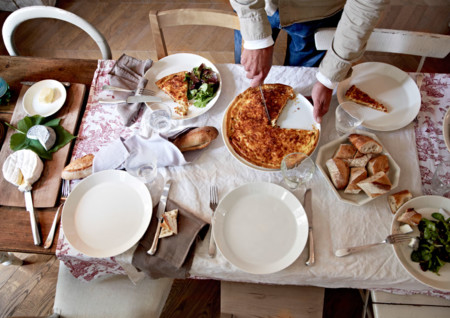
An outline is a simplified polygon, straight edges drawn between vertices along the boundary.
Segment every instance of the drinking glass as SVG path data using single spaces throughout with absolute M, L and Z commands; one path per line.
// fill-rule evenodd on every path
M 438 165 L 435 172 L 434 173 L 431 182 L 432 190 L 433 194 L 441 195 L 442 196 L 446 194 L 446 193 L 450 191 L 450 159 L 449 161 L 445 161 Z
M 132 175 L 136 177 L 146 184 L 151 183 L 156 177 L 158 173 L 157 168 L 157 158 L 155 154 L 147 150 L 136 150 L 132 152 L 124 164 L 126 171 Z
M 297 152 L 286 155 L 283 159 L 281 165 L 281 169 L 284 180 L 287 186 L 293 190 L 297 189 L 300 186 L 305 184 L 311 180 L 315 171 L 315 165 L 312 159 L 307 155 L 303 153 Z
M 148 124 L 151 129 L 156 132 L 160 133 L 164 133 L 170 130 L 172 126 L 172 113 L 171 108 L 167 104 L 161 103 L 152 103 L 151 106 L 152 109 L 148 117 Z
M 343 102 L 336 108 L 335 125 L 337 133 L 341 136 L 351 132 L 363 122 L 361 114 L 358 113 L 358 105 L 352 102 Z

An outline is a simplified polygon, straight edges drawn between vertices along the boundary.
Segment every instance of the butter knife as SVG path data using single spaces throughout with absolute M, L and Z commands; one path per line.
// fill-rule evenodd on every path
M 30 219 L 32 232 L 34 243 L 34 245 L 39 245 L 41 244 L 41 240 L 39 231 L 34 210 L 32 198 L 31 191 L 25 191 L 24 193 L 26 208 L 30 215 Z
M 30 86 L 34 85 L 34 84 L 38 82 L 35 81 L 24 81 L 20 82 L 20 84 Z M 70 87 L 71 85 L 71 83 L 69 82 L 60 82 L 62 85 L 66 87 Z
M 148 254 L 153 255 L 156 253 L 160 233 L 161 229 L 161 224 L 163 221 L 163 214 L 166 210 L 167 200 L 171 184 L 169 181 L 165 184 L 158 206 L 157 213 L 158 224 L 157 222 L 157 227 L 151 248 L 147 251 Z
M 101 104 L 107 104 L 132 103 L 153 102 L 162 102 L 162 99 L 159 97 L 143 95 L 138 95 L 134 96 L 129 96 L 126 100 L 122 99 L 106 100 L 99 100 L 100 105 Z
M 266 103 L 262 88 L 262 85 L 259 85 L 259 89 L 261 94 L 262 100 L 265 110 L 267 116 L 269 121 L 269 124 L 271 124 L 271 119 Z
M 312 202 L 311 198 L 312 196 L 312 192 L 310 188 L 309 188 L 305 190 L 304 199 L 304 206 L 306 214 L 307 214 L 309 226 L 308 229 L 309 251 L 309 255 L 308 259 L 305 264 L 308 266 L 314 265 L 315 261 L 314 245 L 313 232 L 313 219 Z

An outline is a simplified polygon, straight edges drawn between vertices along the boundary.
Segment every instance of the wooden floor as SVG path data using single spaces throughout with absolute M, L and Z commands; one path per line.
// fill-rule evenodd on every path
M 66 0 L 57 2 L 57 6 L 77 14 L 96 26 L 105 36 L 111 47 L 114 60 L 124 53 L 142 59 L 156 59 L 148 19 L 148 11 L 188 7 L 193 8 L 202 7 L 231 10 L 228 0 L 179 0 L 175 1 L 131 0 L 124 1 L 116 0 Z M 46 316 L 52 312 L 59 263 L 54 257 L 41 255 L 17 254 L 24 262 L 24 266 L 0 266 L 0 317 Z M 17 31 L 16 43 L 21 55 L 101 59 L 95 43 L 85 34 L 77 28 L 66 23 L 54 20 L 34 20 L 22 24 Z M 450 7 L 447 0 L 417 0 L 413 1 L 391 0 L 391 5 L 376 27 L 449 34 Z M 233 63 L 233 33 L 229 30 L 206 27 L 196 27 L 180 28 L 169 28 L 165 34 L 169 53 L 190 52 L 201 55 L 215 63 Z M 212 281 L 176 280 L 161 317 L 220 317 L 220 282 Z M 323 317 L 361 317 L 363 303 L 357 290 L 345 289 L 326 289 Z M 393 64 L 406 71 L 414 71 L 418 64 L 418 58 L 409 56 L 367 53 L 361 61 L 380 61 Z M 443 60 L 428 59 L 422 71 L 450 73 L 450 56 Z M 273 63 L 277 65 L 283 64 L 287 36 L 282 32 L 276 44 Z M 10 12 L 0 12 L 0 20 L 1 26 Z M 0 47 L 0 54 L 8 55 L 1 40 Z

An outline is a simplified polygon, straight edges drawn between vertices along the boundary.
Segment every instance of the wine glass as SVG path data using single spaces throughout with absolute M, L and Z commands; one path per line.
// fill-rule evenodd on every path
M 297 152 L 286 155 L 283 159 L 281 165 L 281 169 L 285 184 L 291 189 L 294 190 L 305 184 L 311 180 L 315 171 L 315 165 L 312 159 L 307 155 L 303 153 Z
M 363 123 L 362 115 L 360 111 L 360 106 L 352 102 L 343 102 L 336 108 L 335 115 L 335 127 L 338 134 L 340 136 L 344 135 L 351 132 Z

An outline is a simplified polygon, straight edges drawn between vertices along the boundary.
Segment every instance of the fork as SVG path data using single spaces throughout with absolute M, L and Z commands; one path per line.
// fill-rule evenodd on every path
M 218 204 L 218 193 L 217 186 L 211 186 L 210 189 L 210 207 L 212 211 L 212 217 L 213 217 Z M 213 234 L 212 227 L 211 225 L 211 233 L 208 252 L 210 257 L 214 257 L 214 256 L 216 252 L 216 246 Z M 212 226 L 212 221 L 211 224 Z
M 388 235 L 383 241 L 366 245 L 339 249 L 335 252 L 335 256 L 340 257 L 346 256 L 355 252 L 358 252 L 367 248 L 383 244 L 395 244 L 407 241 L 410 241 L 412 237 L 407 234 L 391 234 L 393 235 Z
M 63 180 L 61 188 L 61 201 L 62 201 L 56 212 L 55 217 L 53 221 L 52 226 L 50 230 L 46 240 L 44 244 L 44 248 L 49 249 L 52 245 L 53 241 L 60 213 L 65 202 L 70 192 L 70 182 L 67 180 Z
M 155 94 L 155 92 L 149 89 L 141 88 L 140 88 L 136 90 L 124 89 L 125 88 L 116 87 L 108 85 L 104 85 L 102 88 L 102 90 L 107 90 L 118 91 L 127 92 L 136 93 L 139 95 L 147 95 L 154 96 Z

